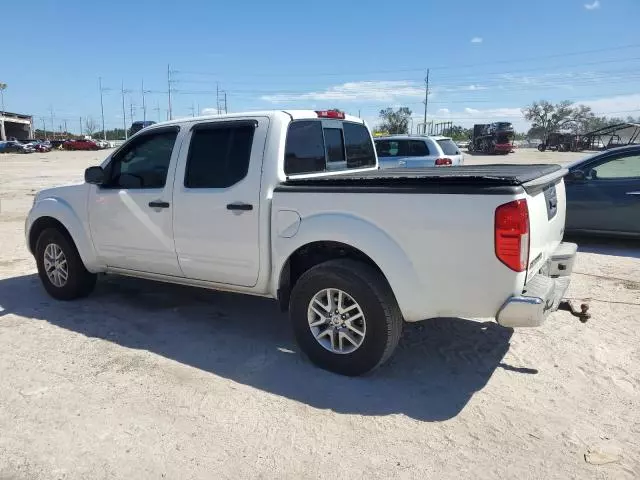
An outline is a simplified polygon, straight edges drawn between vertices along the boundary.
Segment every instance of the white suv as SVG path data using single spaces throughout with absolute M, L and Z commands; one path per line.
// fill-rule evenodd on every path
M 398 135 L 374 138 L 380 168 L 416 168 L 442 166 L 462 165 L 464 161 L 464 155 L 450 137 L 439 136 Z

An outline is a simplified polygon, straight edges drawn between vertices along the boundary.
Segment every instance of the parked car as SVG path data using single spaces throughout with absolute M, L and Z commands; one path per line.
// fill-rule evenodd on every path
M 345 375 L 359 375 L 376 368 L 390 357 L 400 337 L 404 323 L 442 316 L 473 318 L 494 317 L 506 327 L 539 326 L 558 305 L 569 283 L 577 245 L 562 242 L 565 219 L 564 169 L 556 165 L 496 165 L 387 171 L 379 170 L 371 134 L 362 120 L 337 111 L 292 111 L 228 114 L 179 120 L 148 127 L 106 157 L 102 164 L 85 170 L 85 184 L 46 189 L 37 194 L 25 224 L 28 247 L 34 255 L 43 287 L 54 299 L 69 300 L 88 295 L 94 288 L 98 272 L 105 272 L 274 298 L 289 312 L 297 341 L 309 358 L 321 367 Z
M 34 149 L 34 151 L 41 152 L 48 152 L 52 150 L 50 143 L 41 141 L 42 140 L 28 140 L 23 142 L 23 144 Z
M 375 144 L 380 168 L 416 168 L 442 166 L 462 165 L 464 161 L 464 156 L 452 138 L 441 136 L 401 135 L 397 136 L 375 137 Z
M 17 141 L 6 141 L 0 148 L 0 152 L 5 153 L 32 153 L 36 150 L 31 146 L 23 144 Z
M 569 174 L 566 180 L 567 204 L 567 216 L 566 231 L 570 233 L 618 236 L 631 236 L 640 237 L 640 144 L 612 149 L 580 160 L 569 165 Z
M 68 150 L 98 150 L 99 146 L 93 140 L 83 139 L 75 139 L 73 140 L 68 140 L 62 144 L 63 149 Z
M 145 128 L 155 124 L 157 122 L 151 121 L 137 121 L 133 122 L 128 132 L 129 136 L 132 136 L 139 131 Z
M 110 148 L 110 144 L 108 141 L 104 140 L 93 140 L 98 146 L 101 150 L 102 149 Z

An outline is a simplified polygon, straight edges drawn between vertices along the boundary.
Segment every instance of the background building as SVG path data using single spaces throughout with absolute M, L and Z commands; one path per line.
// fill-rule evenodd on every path
M 5 141 L 14 136 L 18 140 L 23 140 L 32 138 L 33 134 L 33 120 L 32 116 L 28 115 L 6 112 L 0 112 L 0 140 Z

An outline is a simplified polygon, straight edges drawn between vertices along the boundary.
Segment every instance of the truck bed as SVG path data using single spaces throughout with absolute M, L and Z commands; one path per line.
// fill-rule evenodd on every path
M 358 191 L 389 193 L 397 189 L 404 192 L 441 193 L 451 193 L 458 194 L 483 192 L 496 194 L 513 193 L 524 190 L 531 194 L 560 179 L 568 172 L 560 165 L 538 164 L 526 165 L 512 164 L 440 167 L 417 169 L 398 168 L 304 178 L 288 179 L 275 190 L 288 191 L 325 192 Z

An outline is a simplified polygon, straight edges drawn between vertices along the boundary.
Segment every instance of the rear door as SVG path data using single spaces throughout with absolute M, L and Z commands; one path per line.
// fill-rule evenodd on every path
M 586 177 L 584 181 L 572 181 L 567 186 L 567 229 L 600 232 L 615 232 L 640 234 L 640 152 L 634 152 L 621 152 L 598 158 L 579 168 L 585 173 Z
M 375 140 L 375 144 L 380 168 L 384 169 L 391 168 L 396 168 L 400 166 L 399 161 L 399 142 L 396 140 L 381 139 L 383 140 Z
M 256 285 L 259 272 L 259 222 L 261 177 L 263 154 L 269 122 L 267 117 L 195 124 L 187 136 L 188 148 L 184 148 L 176 173 L 174 188 L 174 239 L 179 265 L 187 278 L 209 281 L 218 283 L 250 287 Z

